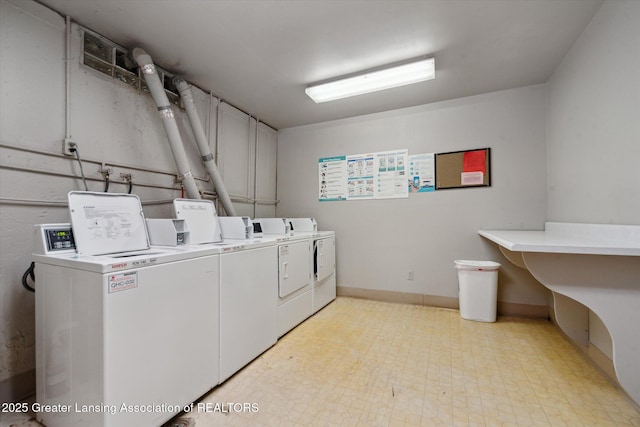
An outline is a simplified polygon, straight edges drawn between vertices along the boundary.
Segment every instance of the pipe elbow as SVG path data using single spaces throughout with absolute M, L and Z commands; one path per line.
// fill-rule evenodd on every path
M 188 85 L 186 81 L 180 76 L 174 76 L 172 80 L 172 82 L 178 89 L 182 88 L 186 88 Z
M 193 103 L 193 96 L 191 90 L 191 85 L 187 82 L 180 76 L 175 76 L 172 80 L 173 83 L 178 90 L 180 95 L 186 103 L 190 102 Z
M 144 49 L 137 47 L 131 51 L 131 56 L 136 63 L 140 66 L 151 64 L 153 64 L 153 62 L 150 56 L 151 55 L 148 55 Z

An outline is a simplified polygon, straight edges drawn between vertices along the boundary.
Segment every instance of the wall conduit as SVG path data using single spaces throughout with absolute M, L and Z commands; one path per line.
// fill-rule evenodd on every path
M 131 54 L 136 63 L 138 64 L 141 70 L 151 94 L 158 108 L 168 139 L 183 185 L 186 191 L 187 197 L 194 199 L 201 199 L 200 194 L 188 162 L 171 105 L 164 90 L 164 86 L 159 77 L 155 66 L 150 56 L 142 48 L 134 48 Z
M 177 88 L 181 97 L 196 139 L 197 145 L 203 162 L 210 177 L 212 184 L 227 215 L 228 216 L 236 216 L 235 210 L 222 178 L 216 165 L 215 160 L 210 148 L 196 109 L 190 85 L 185 80 L 180 77 L 173 77 L 173 83 Z

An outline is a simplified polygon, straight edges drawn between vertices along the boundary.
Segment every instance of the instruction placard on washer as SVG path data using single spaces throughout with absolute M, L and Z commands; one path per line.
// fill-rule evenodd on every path
M 137 272 L 133 272 L 121 273 L 108 276 L 108 292 L 113 293 L 130 289 L 138 287 L 138 279 Z

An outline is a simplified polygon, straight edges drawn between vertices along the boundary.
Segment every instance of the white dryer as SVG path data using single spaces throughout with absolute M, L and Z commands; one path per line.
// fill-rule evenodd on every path
M 278 246 L 278 305 L 277 309 L 278 327 L 278 337 L 282 336 L 313 314 L 312 285 L 312 233 L 300 233 L 292 229 L 292 223 L 286 218 L 260 218 L 253 220 L 261 225 L 263 239 L 272 238 Z
M 285 221 L 289 224 L 291 232 L 298 238 L 307 236 L 311 239 L 313 251 L 312 255 L 313 277 L 312 299 L 313 303 L 313 308 L 312 312 L 315 313 L 335 299 L 336 295 L 335 254 L 335 233 L 332 231 L 324 231 L 318 232 L 317 221 L 313 218 L 286 218 Z
M 59 412 L 40 411 L 36 418 L 49 427 L 93 426 L 100 427 L 130 427 L 161 425 L 218 383 L 218 355 L 217 324 L 218 296 L 218 269 L 219 249 L 212 247 L 149 248 L 141 205 L 136 196 L 105 193 L 71 192 L 69 201 L 75 244 L 71 239 L 71 227 L 58 224 L 36 227 L 36 241 L 40 250 L 33 256 L 36 263 L 36 347 L 37 403 L 57 408 Z
M 313 256 L 314 270 L 313 291 L 312 289 L 313 303 L 313 313 L 315 313 L 328 304 L 336 298 L 335 237 L 334 231 L 324 231 L 317 234 L 314 238 L 313 242 L 314 252 Z

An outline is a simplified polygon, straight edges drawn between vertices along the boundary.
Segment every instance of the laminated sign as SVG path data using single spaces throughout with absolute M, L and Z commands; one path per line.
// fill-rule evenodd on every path
M 390 151 L 323 158 L 319 159 L 319 201 L 331 201 L 377 199 L 398 198 L 408 198 L 408 192 L 407 181 L 408 149 Z

